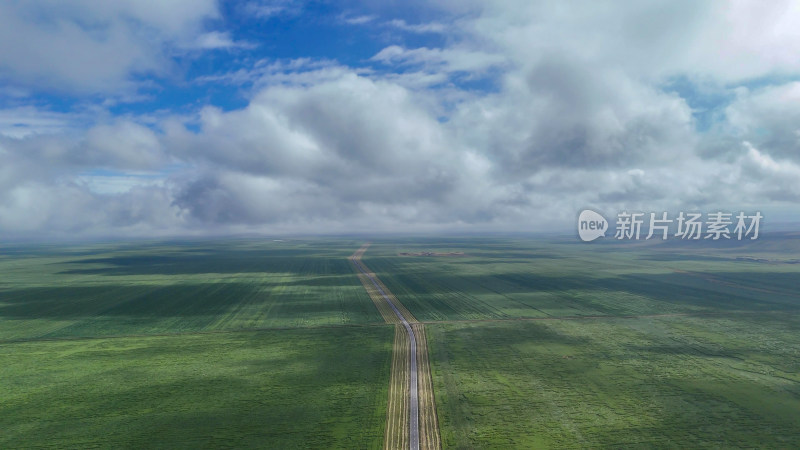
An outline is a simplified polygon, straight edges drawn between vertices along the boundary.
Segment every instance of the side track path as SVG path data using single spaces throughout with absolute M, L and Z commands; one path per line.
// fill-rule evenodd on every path
M 387 413 L 387 422 L 385 444 L 386 449 L 441 449 L 427 346 L 424 328 L 415 318 L 361 261 L 362 256 L 370 244 L 365 244 L 349 258 L 357 270 L 359 278 L 386 322 L 395 324 L 395 337 Z

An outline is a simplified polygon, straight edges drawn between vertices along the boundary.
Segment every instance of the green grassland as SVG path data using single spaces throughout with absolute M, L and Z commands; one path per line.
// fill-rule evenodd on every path
M 48 337 L 98 336 L 326 325 L 382 323 L 382 319 L 345 258 L 359 245 L 349 241 L 281 241 L 241 241 L 127 245 L 80 248 L 46 248 L 6 255 L 0 262 L 0 340 Z
M 446 448 L 572 448 L 624 446 L 682 448 L 797 448 L 800 444 L 800 320 L 795 316 L 773 315 L 749 315 L 738 319 L 706 318 L 591 319 L 445 324 L 428 326 L 435 391 L 443 441 Z
M 800 235 L 766 235 L 754 242 L 618 242 L 603 239 L 587 245 L 572 239 L 517 237 L 377 238 L 362 259 L 418 319 L 426 323 L 438 418 L 445 448 L 639 447 L 799 447 L 800 439 Z M 311 240 L 242 240 L 0 248 L 0 447 L 35 446 L 102 447 L 183 446 L 373 448 L 382 446 L 393 329 L 386 325 L 346 259 L 364 241 L 334 238 Z M 433 257 L 424 252 L 455 254 Z
M 586 244 L 568 240 L 481 238 L 403 241 L 397 240 L 373 245 L 363 260 L 420 321 L 636 315 L 655 314 L 778 311 L 797 311 L 800 307 L 800 290 L 797 282 L 800 278 L 800 237 L 795 236 L 736 245 L 721 243 L 714 245 L 704 242 L 619 244 L 612 242 Z M 399 254 L 421 252 L 463 252 L 465 256 L 399 256 Z
M 489 239 L 397 240 L 375 244 L 363 259 L 417 318 L 427 322 L 435 391 L 443 443 L 446 448 L 570 448 L 635 446 L 649 448 L 745 447 L 798 448 L 800 440 L 800 236 L 768 236 L 757 242 L 577 243 L 573 240 Z
M 313 241 L 230 240 L 171 243 L 151 243 L 72 246 L 5 247 L 0 254 L 0 448 L 63 447 L 79 448 L 160 447 L 381 448 L 383 441 L 394 329 L 386 326 L 346 259 L 361 243 L 347 240 Z
M 393 330 L 389 327 L 341 327 L 329 328 L 195 334 L 168 336 L 107 338 L 25 342 L 0 345 L 0 448 L 70 447 L 75 448 L 141 448 L 258 447 L 285 448 L 381 448 L 383 438 Z

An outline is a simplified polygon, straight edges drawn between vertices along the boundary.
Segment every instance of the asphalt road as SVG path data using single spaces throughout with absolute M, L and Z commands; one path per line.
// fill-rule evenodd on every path
M 419 412 L 417 356 L 416 357 L 417 348 L 415 335 L 412 328 L 409 323 L 376 281 L 358 260 L 352 260 L 360 271 L 370 279 L 373 284 L 390 306 L 400 320 L 410 336 L 410 344 L 411 352 L 409 401 L 410 405 L 409 432 L 410 450 L 419 450 Z

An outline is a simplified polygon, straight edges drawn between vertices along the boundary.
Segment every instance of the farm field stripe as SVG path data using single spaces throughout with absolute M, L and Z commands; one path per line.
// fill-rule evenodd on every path
M 440 449 L 441 445 L 439 431 L 431 373 L 429 354 L 425 329 L 423 324 L 411 324 L 418 339 L 418 356 L 420 374 L 419 383 L 420 413 L 420 426 L 422 430 L 420 434 L 420 447 L 424 449 Z
M 164 332 L 139 333 L 117 334 L 102 335 L 39 337 L 0 339 L 0 344 L 10 344 L 36 342 L 62 342 L 88 340 L 119 339 L 132 338 L 160 337 L 206 335 L 275 331 L 280 331 L 322 329 L 383 327 L 387 325 L 383 323 L 375 323 L 373 324 L 318 324 L 298 326 L 262 327 L 233 328 L 229 329 Z
M 279 326 L 251 327 L 210 330 L 116 334 L 75 336 L 39 336 L 20 338 L 0 339 L 0 344 L 8 344 L 47 341 L 69 341 L 130 338 L 135 337 L 159 337 L 216 334 L 286 330 L 351 327 L 355 328 L 368 327 L 381 327 L 387 325 L 383 323 L 368 323 L 364 324 L 351 323 L 347 324 L 316 324 L 297 326 Z M 531 321 L 554 321 L 620 319 L 629 319 L 671 317 L 734 317 L 742 315 L 756 315 L 787 314 L 787 311 L 773 310 L 766 311 L 736 311 L 714 312 L 674 313 L 634 315 L 607 315 L 517 318 L 441 320 L 415 322 L 424 325 L 437 325 L 455 323 L 484 323 Z
M 409 416 L 408 388 L 409 384 L 409 340 L 405 328 L 399 325 L 395 325 L 395 338 L 393 346 L 393 355 L 387 411 L 386 430 L 384 448 L 391 449 L 397 449 L 408 448 L 409 444 L 409 424 L 408 420 Z

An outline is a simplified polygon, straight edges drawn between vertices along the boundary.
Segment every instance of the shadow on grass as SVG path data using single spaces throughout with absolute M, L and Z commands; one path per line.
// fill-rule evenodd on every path
M 402 297 L 400 301 L 433 303 L 442 298 L 450 298 L 466 305 L 478 298 L 515 298 L 535 308 L 538 300 L 531 298 L 530 294 L 542 293 L 553 294 L 567 305 L 585 305 L 587 310 L 595 310 L 610 314 L 631 314 L 642 313 L 641 306 L 654 313 L 669 311 L 695 312 L 758 311 L 778 310 L 793 311 L 800 310 L 800 288 L 797 284 L 798 273 L 784 272 L 734 272 L 684 273 L 676 272 L 653 274 L 641 273 L 604 276 L 593 277 L 572 275 L 565 271 L 563 277 L 527 272 L 477 274 L 467 273 L 462 275 L 451 271 L 428 272 L 417 269 L 412 272 L 394 271 L 391 265 L 375 265 L 374 269 L 390 289 Z M 658 304 L 647 306 L 637 305 L 636 296 L 662 304 L 665 308 L 659 308 Z M 627 303 L 620 303 L 619 298 L 625 298 Z
M 259 303 L 280 302 L 282 311 L 288 314 L 293 312 L 311 314 L 339 312 L 341 307 L 338 301 L 308 292 L 290 292 L 284 291 L 274 295 L 263 291 L 261 286 L 247 283 L 228 283 L 223 285 L 176 285 L 153 288 L 138 286 L 115 285 L 99 287 L 28 288 L 6 291 L 0 304 L 0 317 L 8 319 L 69 318 L 83 318 L 100 316 L 157 318 L 162 317 L 191 317 L 202 316 L 217 317 L 246 305 L 252 305 L 258 308 Z
M 101 265 L 105 267 L 79 267 L 62 271 L 60 274 L 76 275 L 111 275 L 115 276 L 138 275 L 177 275 L 215 273 L 281 273 L 292 272 L 299 273 L 309 269 L 321 269 L 323 274 L 343 275 L 353 273 L 346 258 L 319 257 L 310 252 L 299 250 L 261 251 L 251 250 L 249 251 L 225 251 L 215 252 L 211 255 L 196 255 L 184 253 L 165 255 L 144 254 L 140 255 L 124 255 L 74 260 L 64 263 L 71 265 Z
M 83 348 L 84 343 L 50 343 L 72 355 L 66 358 L 37 353 L 16 360 L 16 376 L 24 381 L 17 388 L 27 394 L 25 399 L 0 403 L 0 424 L 4 430 L 0 441 L 11 447 L 68 446 L 142 446 L 192 447 L 207 445 L 259 447 L 269 444 L 280 448 L 313 447 L 373 447 L 380 445 L 385 417 L 374 412 L 385 410 L 385 388 L 389 375 L 392 330 L 388 328 L 360 329 L 297 330 L 202 337 L 145 338 L 148 345 L 130 350 L 128 346 L 141 342 L 139 338 L 101 342 L 111 347 L 106 352 Z M 42 385 L 39 377 L 56 377 L 56 382 Z
M 243 283 L 229 283 L 222 285 L 181 285 L 153 288 L 138 286 L 31 288 L 4 292 L 0 307 L 0 336 L 11 340 L 44 337 L 102 336 L 205 331 L 212 330 L 313 325 L 382 323 L 382 319 L 369 298 L 360 286 L 347 287 L 346 291 L 331 291 L 331 286 L 294 286 L 298 290 L 280 289 L 275 292 L 264 291 L 261 286 Z

